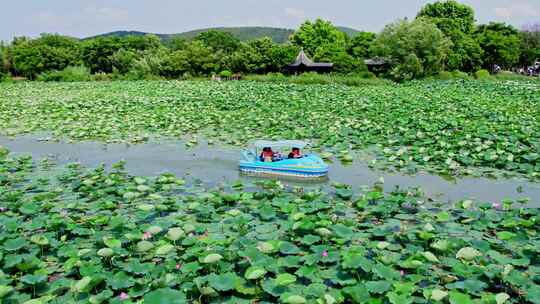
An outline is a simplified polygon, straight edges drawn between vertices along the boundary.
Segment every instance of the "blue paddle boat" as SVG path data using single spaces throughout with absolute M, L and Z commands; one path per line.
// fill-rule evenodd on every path
M 279 141 L 275 142 L 269 141 L 257 141 L 249 149 L 242 152 L 242 157 L 239 163 L 240 171 L 244 173 L 305 178 L 319 178 L 327 176 L 329 169 L 327 164 L 318 156 L 314 154 L 299 154 L 308 145 L 302 141 Z

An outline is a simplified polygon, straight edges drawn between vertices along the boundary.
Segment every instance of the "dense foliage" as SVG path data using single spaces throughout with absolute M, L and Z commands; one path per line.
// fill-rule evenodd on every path
M 61 70 L 71 65 L 77 65 L 81 63 L 81 50 L 80 45 L 77 40 L 59 35 L 52 35 L 46 34 L 36 39 L 17 38 L 13 42 L 12 48 L 13 56 L 13 66 L 15 70 L 23 76 L 28 78 L 33 79 L 40 73 L 53 70 Z
M 290 35 L 288 42 L 281 39 L 277 42 L 271 37 L 246 39 L 247 34 L 238 29 L 219 28 L 193 32 L 180 36 L 169 35 L 163 36 L 147 35 L 137 32 L 124 32 L 82 40 L 56 35 L 47 34 L 35 39 L 17 37 L 10 45 L 0 47 L 4 67 L 0 73 L 35 79 L 41 74 L 61 71 L 70 66 L 84 65 L 94 74 L 99 74 L 93 79 L 143 79 L 166 78 L 182 79 L 194 76 L 207 76 L 225 71 L 247 74 L 263 74 L 273 72 L 283 72 L 301 48 L 316 61 L 335 63 L 335 73 L 352 74 L 364 73 L 368 70 L 363 60 L 376 56 L 384 56 L 388 65 L 381 68 L 374 67 L 370 70 L 381 76 L 401 80 L 437 75 L 442 71 L 473 74 L 481 68 L 494 72 L 500 67 L 507 69 L 522 68 L 532 65 L 540 55 L 540 43 L 539 28 L 532 26 L 520 32 L 509 25 L 498 23 L 475 25 L 473 8 L 453 0 L 446 0 L 427 4 L 421 10 L 414 21 L 397 21 L 389 25 L 379 34 L 353 31 L 338 27 L 325 20 L 306 21 L 295 31 L 282 30 L 279 35 Z M 421 51 L 427 47 L 426 55 Z M 45 80 L 51 77 L 38 77 Z
M 535 61 L 540 60 L 540 23 L 527 27 L 520 33 L 521 37 L 521 50 L 520 65 L 524 67 L 534 65 Z
M 378 188 L 355 193 L 346 185 L 336 185 L 335 193 L 316 191 L 287 191 L 277 182 L 264 182 L 258 190 L 245 191 L 241 182 L 227 187 L 228 191 L 202 189 L 184 185 L 184 181 L 168 173 L 154 178 L 129 176 L 118 163 L 110 172 L 100 168 L 89 170 L 74 164 L 63 170 L 53 170 L 47 161 L 35 165 L 29 157 L 11 158 L 4 149 L 0 151 L 0 266 L 0 301 L 5 304 L 40 303 L 142 303 L 146 304 L 175 303 L 323 303 L 432 303 L 441 301 L 461 304 L 484 303 L 539 303 L 540 290 L 538 209 L 525 209 L 516 202 L 506 201 L 501 204 L 479 203 L 467 200 L 448 204 L 431 203 L 417 191 L 397 191 L 386 195 Z
M 466 72 L 473 72 L 481 68 L 483 51 L 474 36 L 475 27 L 474 10 L 469 6 L 460 3 L 456 1 L 451 0 L 449 1 L 440 1 L 426 5 L 418 14 L 418 18 L 424 18 L 435 24 L 453 43 L 447 58 L 447 70 L 453 71 L 458 70 Z
M 538 178 L 540 171 L 540 87 L 533 82 L 426 81 L 409 83 L 405 85 L 380 85 L 353 87 L 330 85 L 305 85 L 252 82 L 247 81 L 220 83 L 205 81 L 181 82 L 159 82 L 130 82 L 57 84 L 53 83 L 17 83 L 0 85 L 0 133 L 11 135 L 27 132 L 48 131 L 60 138 L 138 141 L 156 134 L 174 137 L 202 134 L 211 139 L 242 146 L 249 140 L 264 138 L 294 138 L 311 140 L 318 147 L 338 152 L 343 150 L 372 148 L 377 157 L 377 164 L 409 170 L 424 168 L 442 174 L 475 174 L 475 169 L 484 168 L 488 172 L 500 169 L 525 175 L 532 179 Z
M 489 23 L 491 24 L 478 26 L 477 35 L 480 45 L 484 51 L 484 66 L 492 70 L 495 65 L 498 65 L 504 68 L 510 68 L 518 63 L 520 56 L 520 39 L 519 32 L 511 26 L 500 23 Z
M 417 19 L 410 22 L 406 20 L 402 20 L 385 27 L 375 42 L 373 48 L 375 54 L 384 57 L 391 58 L 394 62 L 393 68 L 390 73 L 397 80 L 408 80 L 436 75 L 442 70 L 451 43 L 435 25 L 423 19 Z

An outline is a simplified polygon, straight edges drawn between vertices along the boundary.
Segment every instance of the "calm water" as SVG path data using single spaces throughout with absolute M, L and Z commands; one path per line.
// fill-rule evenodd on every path
M 241 179 L 253 182 L 254 177 L 247 177 L 240 174 L 237 165 L 241 149 L 211 146 L 201 142 L 197 147 L 187 149 L 183 142 L 164 140 L 134 145 L 120 144 L 106 144 L 95 142 L 80 142 L 76 143 L 41 141 L 35 136 L 26 135 L 14 138 L 0 137 L 0 145 L 5 147 L 15 154 L 30 154 L 36 158 L 48 157 L 54 159 L 58 165 L 76 161 L 91 168 L 103 163 L 107 165 L 123 160 L 127 161 L 126 168 L 134 175 L 151 176 L 166 172 L 172 173 L 190 180 L 199 180 L 208 185 L 215 185 L 221 182 L 229 182 Z M 531 198 L 530 206 L 540 206 L 540 184 L 532 183 L 522 179 L 495 180 L 483 178 L 465 178 L 454 181 L 448 181 L 438 176 L 422 173 L 414 175 L 404 175 L 371 170 L 366 164 L 356 163 L 345 166 L 339 163 L 332 163 L 330 167 L 329 180 L 305 183 L 294 181 L 282 181 L 286 184 L 310 186 L 328 186 L 332 181 L 352 185 L 354 189 L 365 185 L 370 186 L 383 179 L 385 190 L 391 190 L 398 186 L 401 188 L 420 187 L 427 196 L 442 201 L 453 201 L 465 199 L 493 202 L 499 202 L 504 199 L 512 199 Z

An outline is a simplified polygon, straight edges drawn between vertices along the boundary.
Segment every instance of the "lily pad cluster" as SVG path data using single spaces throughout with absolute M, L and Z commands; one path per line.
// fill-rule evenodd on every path
M 368 149 L 375 152 L 380 167 L 392 167 L 409 171 L 424 169 L 444 175 L 474 174 L 475 168 L 485 168 L 489 171 L 502 170 L 536 179 L 540 176 L 540 85 L 534 83 L 455 81 L 421 81 L 398 85 L 351 87 L 332 85 L 271 84 L 245 81 L 239 82 L 218 83 L 203 81 L 157 81 L 153 82 L 69 83 L 30 83 L 0 84 L 0 133 L 9 135 L 40 131 L 52 132 L 55 137 L 79 140 L 93 139 L 97 140 L 139 142 L 152 136 L 183 137 L 201 134 L 210 139 L 240 146 L 253 139 L 307 139 L 323 150 L 337 152 L 344 161 L 351 161 L 354 157 L 346 151 Z
M 501 205 L 461 200 L 452 205 L 429 202 L 416 191 L 395 191 L 386 195 L 378 188 L 355 191 L 347 185 L 337 185 L 334 192 L 296 188 L 286 189 L 277 181 L 262 181 L 254 191 L 243 190 L 243 184 L 236 183 L 226 191 L 217 189 L 201 190 L 168 173 L 152 178 L 129 176 L 120 163 L 107 170 L 102 167 L 90 170 L 74 164 L 63 170 L 48 171 L 28 157 L 12 157 L 3 152 L 0 156 L 0 302 L 4 304 L 67 303 L 287 303 L 291 304 L 374 303 L 494 303 L 540 303 L 540 264 L 539 211 L 508 201 Z

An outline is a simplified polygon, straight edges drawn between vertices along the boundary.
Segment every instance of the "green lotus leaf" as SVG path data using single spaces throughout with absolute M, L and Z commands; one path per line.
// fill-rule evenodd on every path
M 185 235 L 184 231 L 180 228 L 176 227 L 174 228 L 170 228 L 167 233 L 166 237 L 170 240 L 172 241 L 176 241 L 178 240 Z
M 170 244 L 166 244 L 161 246 L 156 249 L 156 254 L 159 255 L 166 255 L 170 253 L 175 250 L 175 246 Z
M 510 240 L 516 237 L 516 235 L 517 234 L 506 231 L 499 231 L 501 232 L 497 232 L 497 237 L 502 240 Z
M 474 303 L 469 295 L 454 290 L 449 292 L 449 300 L 450 304 L 472 304 Z
M 10 239 L 4 242 L 3 247 L 5 250 L 10 251 L 16 251 L 28 245 L 27 241 L 23 238 L 19 238 L 21 237 L 14 239 Z
M 110 248 L 103 248 L 99 250 L 98 249 L 97 253 L 99 256 L 104 257 L 112 257 L 110 256 L 114 255 L 114 251 Z
M 149 227 L 146 231 L 152 234 L 152 235 L 159 234 L 163 229 L 159 226 L 153 226 Z
M 245 276 L 246 279 L 251 280 L 256 280 L 264 276 L 267 272 L 264 268 L 260 267 L 249 267 L 246 271 L 244 276 Z
M 137 187 L 137 191 L 142 192 L 147 192 L 151 190 L 151 188 L 149 186 L 145 185 L 138 185 Z
M 148 212 L 153 211 L 155 208 L 155 206 L 150 204 L 141 204 L 137 206 L 137 208 L 143 211 Z
M 43 235 L 32 235 L 30 239 L 31 242 L 41 246 L 45 246 L 49 244 L 49 240 Z
M 440 263 L 440 260 L 432 253 L 428 251 L 424 252 L 422 254 L 426 260 L 427 260 L 434 263 Z
M 215 263 L 219 261 L 223 258 L 220 254 L 213 253 L 208 255 L 203 258 L 202 258 L 201 262 L 206 264 L 210 264 Z
M 295 283 L 297 278 L 296 277 L 296 276 L 286 273 L 282 274 L 279 274 L 276 278 L 275 280 L 277 285 L 284 286 L 286 286 Z
M 134 199 L 139 196 L 139 194 L 132 192 L 127 192 L 123 194 L 123 198 L 128 201 L 130 201 Z
M 136 184 L 141 185 L 146 183 L 146 179 L 139 177 L 135 177 L 134 180 Z
M 163 289 L 158 289 L 148 293 L 144 297 L 144 304 L 181 304 L 188 303 L 185 295 L 183 292 L 169 288 L 161 288 Z
M 89 302 L 92 304 L 99 304 L 104 303 L 108 300 L 113 296 L 113 292 L 109 290 L 106 290 L 96 295 L 92 295 L 89 299 Z
M 365 283 L 365 285 L 368 291 L 373 294 L 383 294 L 388 291 L 391 287 L 391 283 L 388 281 L 370 281 Z
M 328 237 L 332 236 L 333 232 L 326 228 L 317 228 L 315 231 L 320 235 L 324 237 Z
M 85 276 L 74 284 L 72 288 L 73 291 L 77 293 L 81 293 L 86 292 L 89 290 L 91 282 L 92 282 L 92 278 L 88 276 Z
M 434 300 L 435 301 L 441 301 L 448 296 L 448 292 L 438 289 L 434 289 L 431 293 L 431 294 L 430 298 Z
M 34 285 L 45 282 L 47 278 L 45 275 L 37 275 L 27 274 L 20 278 L 21 282 L 22 282 L 29 285 Z
M 474 248 L 470 247 L 465 247 L 463 248 L 462 248 L 457 252 L 456 257 L 457 259 L 472 260 L 483 255 L 483 254 Z
M 12 286 L 0 285 L 0 299 L 4 298 L 7 295 L 12 291 L 15 289 Z
M 122 244 L 120 240 L 109 238 L 104 238 L 104 240 L 103 241 L 106 246 L 113 249 L 116 248 L 121 248 L 122 246 Z
M 235 286 L 239 279 L 235 274 L 231 273 L 227 273 L 223 274 L 215 275 L 217 274 L 211 274 L 208 279 L 209 285 L 213 288 L 218 291 L 228 291 L 234 289 Z
M 304 297 L 297 295 L 289 295 L 291 296 L 287 296 L 284 300 L 284 303 L 291 304 L 303 304 L 307 302 L 307 301 Z
M 265 253 L 270 253 L 274 251 L 275 249 L 273 245 L 267 242 L 259 242 L 257 246 L 257 249 L 262 252 Z
M 142 252 L 146 252 L 150 250 L 155 247 L 154 246 L 153 243 L 152 243 L 148 241 L 143 240 L 143 241 L 138 242 L 136 246 L 137 247 L 137 251 Z
M 502 304 L 506 302 L 512 298 L 506 293 L 499 293 L 495 296 L 496 302 L 498 304 Z

